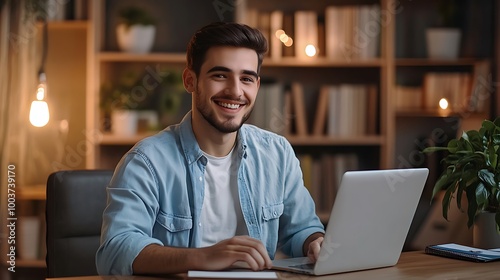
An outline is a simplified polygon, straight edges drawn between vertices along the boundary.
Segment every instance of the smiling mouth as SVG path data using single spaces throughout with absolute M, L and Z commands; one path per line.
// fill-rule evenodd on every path
M 237 104 L 222 102 L 217 102 L 218 105 L 225 108 L 232 109 L 237 109 L 241 107 L 242 106 L 241 104 Z

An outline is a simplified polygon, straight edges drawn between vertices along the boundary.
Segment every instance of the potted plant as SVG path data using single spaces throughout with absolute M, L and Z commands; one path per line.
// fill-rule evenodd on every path
M 110 120 L 110 128 L 112 133 L 117 135 L 130 136 L 137 134 L 138 114 L 137 110 L 140 100 L 135 100 L 139 97 L 134 96 L 133 89 L 137 80 L 136 74 L 132 72 L 126 72 L 117 83 L 107 82 L 101 85 L 100 99 L 101 108 L 104 114 L 104 118 Z M 107 126 L 105 130 L 110 129 Z
M 150 51 L 154 42 L 156 30 L 156 20 L 146 11 L 137 7 L 130 6 L 119 11 L 119 23 L 117 27 L 117 39 L 120 49 L 127 52 L 138 53 L 146 53 Z
M 427 50 L 429 58 L 446 59 L 453 59 L 458 57 L 460 47 L 461 35 L 461 30 L 458 28 L 459 22 L 458 4 L 453 0 L 440 0 L 436 2 L 439 17 L 437 25 L 429 28 L 426 30 Z
M 447 154 L 443 159 L 445 169 L 436 182 L 433 191 L 433 198 L 439 191 L 445 191 L 442 203 L 443 218 L 447 219 L 448 210 L 454 198 L 458 208 L 467 212 L 468 218 L 467 226 L 473 229 L 474 246 L 481 248 L 487 248 L 500 247 L 500 209 L 499 205 L 500 199 L 500 116 L 493 121 L 484 120 L 480 129 L 464 132 L 459 139 L 452 139 L 446 147 L 427 147 L 422 152 L 427 153 L 446 150 Z M 465 208 L 462 199 L 464 193 L 468 203 Z

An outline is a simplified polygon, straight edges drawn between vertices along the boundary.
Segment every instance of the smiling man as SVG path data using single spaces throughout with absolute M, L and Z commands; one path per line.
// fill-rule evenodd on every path
M 161 274 L 185 272 L 189 270 L 219 270 L 227 268 L 239 261 L 244 262 L 253 270 L 271 269 L 271 260 L 278 249 L 291 256 L 308 256 L 315 260 L 325 231 L 315 212 L 314 204 L 303 182 L 299 163 L 290 144 L 283 137 L 244 123 L 252 112 L 260 84 L 259 72 L 267 46 L 266 40 L 258 30 L 238 23 L 214 23 L 202 28 L 194 34 L 187 48 L 187 66 L 183 73 L 184 86 L 192 96 L 192 109 L 179 124 L 170 126 L 156 135 L 140 141 L 122 158 L 108 187 L 108 204 L 104 212 L 100 247 L 95 258 L 99 275 Z

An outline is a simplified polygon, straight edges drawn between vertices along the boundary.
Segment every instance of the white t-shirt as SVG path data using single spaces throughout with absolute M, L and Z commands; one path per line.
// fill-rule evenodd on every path
M 246 227 L 241 209 L 238 191 L 237 177 L 238 167 L 236 158 L 237 154 L 231 151 L 226 157 L 215 157 L 204 153 L 208 160 L 205 172 L 205 192 L 201 215 L 202 238 L 201 247 L 210 246 L 223 240 L 238 235 L 248 235 L 248 231 Z

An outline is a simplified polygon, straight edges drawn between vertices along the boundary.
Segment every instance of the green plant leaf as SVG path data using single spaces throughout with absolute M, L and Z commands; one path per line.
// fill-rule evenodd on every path
M 489 192 L 486 188 L 483 183 L 479 183 L 476 188 L 475 193 L 475 198 L 477 205 L 479 209 L 486 209 L 489 204 L 488 202 Z
M 468 219 L 467 224 L 468 228 L 471 228 L 474 223 L 475 217 L 477 210 L 477 205 L 475 197 L 475 190 L 471 188 L 467 189 L 466 188 L 466 193 L 468 201 L 468 207 L 467 211 Z
M 447 188 L 454 180 L 451 174 L 446 174 L 446 170 L 445 173 L 444 173 L 440 176 L 433 189 L 432 198 L 434 198 L 436 194 L 442 190 Z
M 451 201 L 453 197 L 454 196 L 452 196 L 456 189 L 457 185 L 457 183 L 454 184 L 447 189 L 443 198 L 442 204 L 443 210 L 443 217 L 447 220 L 448 220 L 447 215 L 448 217 L 448 211 L 450 208 Z
M 458 209 L 462 209 L 461 201 L 462 199 L 463 193 L 466 187 L 466 184 L 464 180 L 460 180 L 458 183 L 458 186 L 456 194 L 456 200 Z
M 449 151 L 449 148 L 447 147 L 427 147 L 422 150 L 423 153 L 430 153 L 440 151 Z
M 498 233 L 500 234 L 500 211 L 497 211 L 495 217 L 497 232 Z
M 482 123 L 482 128 L 485 128 L 489 133 L 493 134 L 496 127 L 495 123 L 489 120 L 484 120 Z
M 492 188 L 496 186 L 494 174 L 487 169 L 481 169 L 480 171 L 479 169 L 477 176 L 478 174 L 479 179 L 490 188 Z

